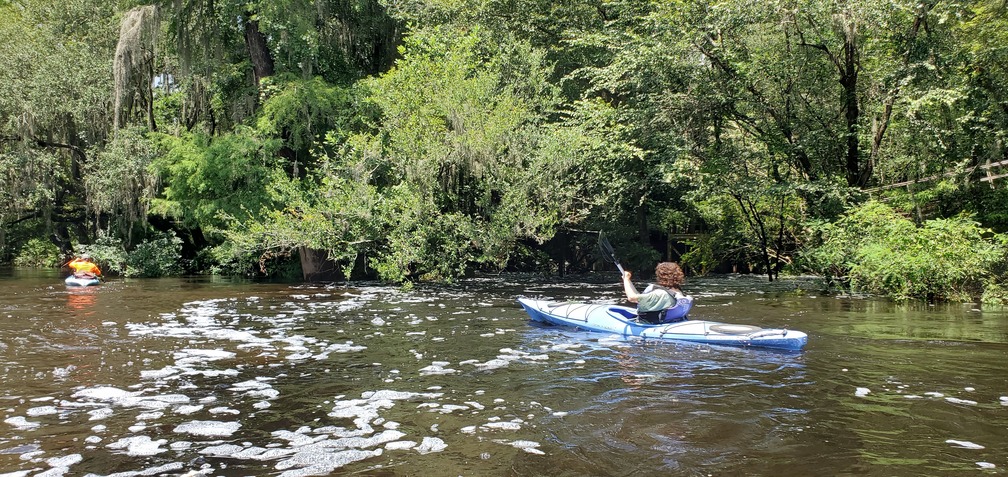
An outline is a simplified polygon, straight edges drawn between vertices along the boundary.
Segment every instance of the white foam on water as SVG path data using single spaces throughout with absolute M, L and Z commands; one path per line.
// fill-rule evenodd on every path
M 416 451 L 421 454 L 426 454 L 440 452 L 447 448 L 447 444 L 442 439 L 435 437 L 424 437 L 420 445 L 415 448 Z
M 223 444 L 221 445 L 209 446 L 199 452 L 204 455 L 241 460 L 266 461 L 274 461 L 294 454 L 296 450 L 279 448 L 269 449 L 257 446 L 241 446 L 230 444 Z
M 992 463 L 986 462 L 977 462 L 978 467 L 982 469 L 992 469 L 996 468 L 996 465 Z
M 1001 405 L 1006 406 L 1008 406 L 1008 396 L 1000 396 L 999 400 Z
M 151 456 L 168 451 L 160 447 L 168 442 L 166 439 L 153 440 L 148 436 L 135 436 L 123 438 L 105 446 L 111 449 L 124 449 L 127 455 L 136 457 L 141 456 Z
M 41 416 L 58 414 L 58 409 L 54 406 L 40 406 L 27 409 L 25 414 L 29 417 L 36 417 Z
M 544 451 L 538 450 L 541 444 L 537 442 L 525 440 L 506 441 L 504 440 L 494 440 L 494 442 L 501 444 L 508 445 L 521 450 L 527 453 L 539 455 L 545 455 Z
M 450 368 L 443 367 L 449 363 L 445 362 L 435 362 L 430 365 L 420 369 L 418 371 L 421 376 L 440 375 L 445 375 L 454 374 L 459 372 L 459 370 Z
M 926 396 L 938 398 L 944 397 L 944 394 L 943 394 L 939 392 L 935 392 L 931 391 L 933 392 L 925 392 L 924 395 Z
M 66 379 L 73 371 L 78 368 L 74 365 L 69 365 L 65 368 L 58 367 L 54 368 L 52 373 L 54 378 L 59 379 Z
M 327 438 L 325 435 L 312 437 L 302 432 L 293 432 L 285 430 L 279 430 L 272 432 L 273 436 L 279 439 L 287 441 L 289 445 L 296 447 L 304 446 L 310 444 L 321 441 Z
M 219 457 L 225 457 L 236 454 L 244 449 L 242 446 L 233 444 L 223 444 L 219 445 L 209 446 L 200 451 L 201 454 Z
M 231 391 L 240 392 L 246 396 L 254 398 L 275 399 L 281 394 L 276 390 L 262 378 L 254 379 L 234 384 L 230 389 Z
M 508 430 L 513 431 L 521 429 L 521 425 L 519 422 L 509 421 L 505 421 L 503 422 L 489 422 L 480 426 L 481 429 L 492 430 Z
M 467 406 L 448 404 L 443 404 L 435 410 L 443 414 L 448 414 L 452 413 L 456 411 L 463 411 L 471 409 Z
M 280 461 L 273 467 L 279 470 L 287 470 L 279 475 L 285 477 L 321 476 L 328 475 L 337 469 L 354 462 L 382 455 L 383 449 L 376 449 L 371 451 L 349 450 L 334 452 L 330 449 L 320 448 L 299 452 L 288 458 Z
M 121 402 L 135 399 L 141 393 L 126 391 L 118 388 L 105 386 L 98 386 L 100 387 L 87 388 L 73 394 L 72 397 L 81 398 L 104 402 Z
M 231 435 L 236 432 L 242 425 L 237 422 L 209 421 L 196 420 L 187 422 L 174 427 L 173 432 L 180 433 L 185 433 L 198 436 L 219 437 L 226 437 Z
M 582 348 L 584 346 L 581 344 L 567 343 L 557 344 L 548 346 L 544 346 L 544 348 L 548 348 L 548 350 L 568 353 L 571 354 L 578 354 L 575 350 Z
M 19 430 L 28 430 L 35 429 L 41 426 L 40 422 L 28 421 L 24 416 L 18 416 L 5 419 L 4 422 L 10 425 Z
M 984 446 L 968 441 L 949 439 L 944 442 L 950 444 L 953 446 L 958 448 L 976 450 L 980 450 L 985 448 Z
M 158 370 L 141 370 L 140 375 L 142 379 L 151 380 L 163 380 L 170 377 L 178 375 L 181 371 L 179 368 L 172 366 L 167 366 Z
M 862 397 L 866 396 L 871 392 L 869 388 L 861 387 L 857 387 L 854 395 L 857 397 Z
M 110 474 L 102 477 L 135 477 L 158 476 L 164 475 L 168 473 L 176 474 L 184 468 L 182 462 L 172 462 L 166 464 L 137 471 L 129 471 Z M 182 477 L 193 477 L 201 475 L 206 475 L 201 472 L 193 471 L 182 475 Z M 84 477 L 100 477 L 94 474 L 88 474 Z
M 22 471 L 18 471 L 0 474 L 0 477 L 26 477 L 31 473 L 38 469 L 34 469 L 32 470 Z
M 141 413 L 135 418 L 139 421 L 144 421 L 155 420 L 163 417 L 164 413 L 159 411 L 154 411 L 148 412 Z
M 413 448 L 417 446 L 417 443 L 413 441 L 394 441 L 386 444 L 385 449 L 390 451 L 397 450 L 408 450 Z
M 491 359 L 484 363 L 476 363 L 475 365 L 478 369 L 483 370 L 493 370 L 507 367 L 510 364 L 511 360 L 507 359 L 499 359 Z
M 35 451 L 22 453 L 19 458 L 24 461 L 37 461 L 37 457 L 38 458 L 46 453 L 40 449 Z
M 35 474 L 35 477 L 56 477 L 65 475 L 70 472 L 70 466 L 71 466 L 84 460 L 80 454 L 70 454 L 72 455 L 61 457 L 57 457 L 46 459 L 45 461 L 51 468 L 41 473 Z
M 240 411 L 227 407 L 215 407 L 208 410 L 212 414 L 225 414 L 236 415 L 240 414 Z
M 954 404 L 973 405 L 977 405 L 977 402 L 975 401 L 950 397 L 946 397 L 945 399 L 946 401 Z
M 89 420 L 101 420 L 111 416 L 114 412 L 112 408 L 101 408 L 99 409 L 95 409 L 87 412 L 90 416 Z
M 174 408 L 173 411 L 178 414 L 183 415 L 188 415 L 193 414 L 204 409 L 204 405 L 181 405 Z
M 326 351 L 330 352 L 343 353 L 348 353 L 353 352 L 362 351 L 367 349 L 367 347 L 362 345 L 357 345 L 352 341 L 348 341 L 341 344 L 332 344 L 327 347 Z
M 187 348 L 175 352 L 175 356 L 176 362 L 180 364 L 197 363 L 202 363 L 226 359 L 231 359 L 235 357 L 236 353 L 219 349 L 197 349 Z
M 99 386 L 100 387 L 87 388 L 74 393 L 72 397 L 83 399 L 87 403 L 107 403 L 113 406 L 130 407 L 135 407 L 153 410 L 164 410 L 175 404 L 189 403 L 189 397 L 179 394 L 171 394 L 148 396 L 143 396 L 141 391 L 132 392 L 113 387 Z M 103 419 L 112 414 L 112 409 L 104 408 L 89 411 L 92 420 Z

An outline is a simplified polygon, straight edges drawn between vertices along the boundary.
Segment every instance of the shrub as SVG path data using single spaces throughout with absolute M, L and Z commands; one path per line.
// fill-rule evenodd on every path
M 1004 246 L 993 239 L 997 237 L 967 216 L 930 220 L 919 227 L 883 203 L 872 201 L 854 209 L 834 224 L 813 224 L 811 228 L 818 240 L 802 254 L 803 264 L 812 271 L 828 277 L 838 277 L 854 291 L 886 295 L 897 299 L 924 298 L 967 301 L 980 295 L 993 274 L 993 270 L 1004 253 Z
M 120 239 L 102 235 L 93 244 L 76 246 L 78 253 L 88 253 L 104 272 L 130 277 L 158 277 L 178 274 L 182 272 L 181 261 L 182 240 L 172 232 L 155 233 L 153 239 L 145 240 L 128 252 Z
M 175 275 L 182 273 L 182 268 L 180 263 L 182 240 L 171 232 L 165 232 L 153 239 L 142 242 L 127 254 L 126 267 L 124 275 L 131 277 L 157 277 Z
M 121 274 L 125 273 L 126 260 L 127 256 L 122 241 L 117 238 L 105 235 L 100 235 L 93 244 L 83 245 L 77 245 L 75 248 L 77 254 L 87 253 L 91 256 L 93 261 L 102 269 L 104 273 Z
M 22 246 L 18 254 L 14 260 L 14 265 L 20 267 L 49 268 L 57 267 L 61 265 L 60 252 L 58 247 L 54 244 L 45 240 L 36 238 L 30 240 Z

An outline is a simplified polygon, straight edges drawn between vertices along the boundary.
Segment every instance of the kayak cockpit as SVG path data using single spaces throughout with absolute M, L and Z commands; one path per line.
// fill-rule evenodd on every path
M 690 296 L 677 299 L 676 305 L 670 308 L 665 313 L 663 323 L 649 323 L 639 320 L 639 315 L 635 309 L 621 306 L 612 306 L 607 309 L 611 317 L 645 326 L 658 326 L 686 320 L 686 318 L 693 305 L 693 298 Z

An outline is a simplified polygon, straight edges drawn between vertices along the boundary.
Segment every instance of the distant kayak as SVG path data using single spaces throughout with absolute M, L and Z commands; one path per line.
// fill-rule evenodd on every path
M 73 275 L 69 275 L 65 280 L 66 286 L 72 286 L 79 287 L 92 286 L 97 285 L 101 283 L 99 279 L 95 277 L 77 277 Z
M 519 298 L 519 302 L 534 321 L 556 325 L 573 327 L 596 332 L 613 333 L 626 337 L 634 336 L 639 338 L 690 342 L 719 345 L 768 348 L 797 351 L 802 349 L 807 343 L 807 335 L 799 331 L 783 329 L 766 329 L 754 326 L 723 323 L 690 319 L 673 323 L 651 324 L 638 322 L 635 309 L 619 305 L 559 302 Z

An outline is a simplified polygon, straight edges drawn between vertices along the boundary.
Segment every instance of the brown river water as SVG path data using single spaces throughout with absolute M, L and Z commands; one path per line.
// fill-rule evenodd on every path
M 707 476 L 768 475 L 966 476 L 1006 474 L 1008 460 L 1008 312 L 969 305 L 900 305 L 881 300 L 824 293 L 811 280 L 785 279 L 772 285 L 757 277 L 733 276 L 691 279 L 685 288 L 697 298 L 692 318 L 801 330 L 810 336 L 805 351 L 794 353 L 690 344 L 627 341 L 603 334 L 533 325 L 515 300 L 518 296 L 619 303 L 618 274 L 555 282 L 517 276 L 474 279 L 454 285 L 401 289 L 375 284 L 269 284 L 213 279 L 113 279 L 97 287 L 68 290 L 54 272 L 2 270 L 0 284 L 0 476 L 303 476 L 320 475 L 419 476 Z

